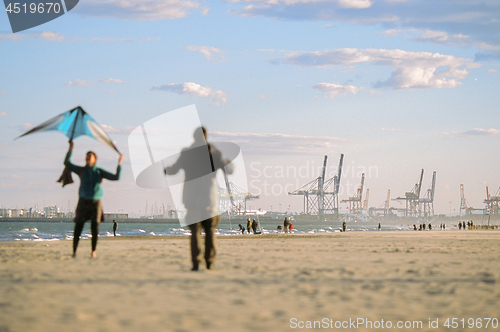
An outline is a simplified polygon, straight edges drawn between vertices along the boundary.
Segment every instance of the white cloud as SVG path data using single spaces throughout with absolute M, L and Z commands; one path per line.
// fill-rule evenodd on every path
M 67 86 L 79 86 L 77 87 L 86 86 L 91 86 L 92 84 L 92 82 L 91 81 L 87 81 L 79 79 L 75 79 L 74 81 L 70 81 L 64 84 Z
M 322 82 L 324 83 L 319 83 L 314 86 L 313 88 L 318 90 L 324 93 L 325 97 L 330 98 L 335 98 L 333 97 L 349 94 L 355 94 L 359 91 L 364 90 L 363 88 L 350 85 L 348 85 L 344 86 L 337 83 L 330 83 Z
M 223 62 L 225 59 L 223 54 L 227 52 L 219 49 L 215 47 L 203 46 L 191 45 L 186 48 L 190 51 L 193 51 L 198 52 L 203 54 L 207 60 L 215 62 Z
M 424 33 L 417 36 L 414 39 L 421 42 L 425 42 L 437 44 L 444 44 L 454 46 L 474 46 L 471 40 L 468 36 L 461 34 L 455 34 L 451 35 L 443 31 L 438 31 L 426 30 Z
M 381 127 L 380 129 L 383 131 L 396 132 L 400 132 L 405 131 L 404 129 L 388 128 Z
M 496 69 L 490 68 L 487 72 L 491 74 L 496 74 L 498 75 L 499 73 Z
M 390 29 L 381 33 L 382 35 L 390 37 L 394 37 L 402 34 L 403 33 L 401 29 Z
M 112 78 L 108 78 L 106 79 L 97 79 L 97 82 L 106 83 L 126 84 L 130 83 L 129 82 L 120 80 L 121 79 Z
M 468 76 L 468 69 L 480 67 L 480 65 L 469 59 L 459 58 L 449 55 L 443 55 L 438 53 L 420 52 L 412 52 L 400 50 L 370 49 L 361 50 L 352 48 L 353 49 L 339 49 L 310 52 L 292 52 L 286 53 L 282 62 L 288 64 L 304 67 L 330 67 L 344 65 L 346 66 L 365 63 L 391 67 L 393 71 L 388 79 L 374 84 L 374 88 L 388 87 L 396 89 L 415 88 L 431 88 L 456 87 L 462 84 L 458 81 Z
M 18 130 L 22 131 L 26 131 L 31 129 L 32 127 L 33 129 L 33 124 L 29 123 L 24 123 L 18 126 Z
M 324 154 L 339 146 L 339 144 L 345 144 L 349 140 L 341 138 L 324 136 L 309 136 L 293 135 L 274 133 L 245 133 L 209 132 L 209 139 L 216 141 L 232 142 L 238 144 L 245 153 L 256 154 L 269 154 L 273 155 L 278 154 Z
M 67 41 L 72 42 L 82 41 L 99 42 L 109 43 L 122 42 L 132 43 L 135 42 L 141 43 L 160 40 L 160 37 L 147 37 L 138 39 L 130 38 L 119 38 L 99 37 L 72 37 L 74 38 L 67 39 Z
M 0 91 L 0 95 L 7 95 L 8 93 L 4 91 Z
M 261 52 L 272 53 L 277 52 L 273 49 L 257 49 L 257 51 Z
M 334 4 L 341 8 L 347 8 L 362 9 L 371 7 L 373 3 L 369 0 L 228 0 L 228 2 L 239 3 L 256 3 L 270 5 L 281 5 L 290 6 L 298 4 L 308 4 L 324 2 L 327 3 Z
M 32 33 L 30 34 L 33 38 L 40 39 L 47 41 L 63 42 L 67 39 L 64 36 L 54 32 L 48 31 L 43 31 L 39 33 Z
M 80 3 L 78 9 L 78 13 L 84 15 L 100 17 L 116 18 L 126 20 L 146 20 L 151 21 L 169 19 L 176 19 L 185 17 L 192 11 L 200 7 L 200 3 L 196 1 L 184 0 L 87 0 Z M 204 7 L 201 14 L 207 14 L 208 8 Z
M 257 95 L 257 98 L 262 99 L 267 99 L 272 98 L 275 96 L 271 93 L 267 93 L 265 94 L 261 94 Z
M 0 115 L 0 117 L 7 117 L 10 115 L 6 112 L 1 112 Z
M 121 128 L 108 125 L 104 124 L 101 124 L 101 127 L 109 134 L 125 134 L 127 135 L 131 133 L 135 128 L 136 127 L 129 126 Z
M 20 42 L 23 36 L 20 34 L 11 34 L 3 35 L 5 34 L 0 34 L 0 41 L 9 41 Z
M 373 3 L 369 0 L 338 0 L 338 4 L 340 8 L 350 8 L 363 9 L 371 7 Z
M 15 180 L 21 179 L 25 179 L 25 177 L 15 174 L 11 174 L 9 175 L 0 175 L 0 179 L 17 179 Z
M 160 37 L 147 37 L 138 39 L 130 38 L 120 38 L 98 37 L 67 37 L 63 35 L 53 32 L 49 31 L 34 32 L 27 34 L 0 35 L 0 41 L 5 41 L 9 40 L 19 42 L 27 37 L 33 39 L 39 39 L 44 41 L 55 42 L 77 42 L 81 41 L 100 42 L 110 43 L 119 42 L 137 42 L 141 43 L 160 40 Z
M 484 44 L 484 51 L 488 47 L 500 47 L 500 36 L 497 32 L 500 28 L 500 7 L 498 1 L 486 1 L 464 0 L 455 1 L 443 0 L 430 1 L 426 0 L 414 0 L 410 1 L 398 0 L 360 0 L 356 1 L 340 0 L 225 0 L 243 4 L 232 11 L 234 14 L 246 17 L 253 16 L 261 16 L 281 20 L 345 22 L 350 24 L 377 25 L 390 22 L 391 34 L 400 29 L 409 30 L 413 29 L 445 32 L 449 37 L 448 42 L 463 43 L 463 38 L 467 39 L 467 45 L 473 45 L 477 48 Z M 425 38 L 421 41 L 431 42 L 429 38 Z
M 492 128 L 488 129 L 479 128 L 475 128 L 467 131 L 459 132 L 444 133 L 443 136 L 454 137 L 469 137 L 484 136 L 488 136 L 499 137 L 500 135 L 500 130 Z
M 177 93 L 183 95 L 188 95 L 212 99 L 211 104 L 217 106 L 222 103 L 226 103 L 228 98 L 227 94 L 221 90 L 216 90 L 209 87 L 205 87 L 193 82 L 186 82 L 184 83 L 171 83 L 164 85 L 154 86 L 151 90 L 157 90 Z

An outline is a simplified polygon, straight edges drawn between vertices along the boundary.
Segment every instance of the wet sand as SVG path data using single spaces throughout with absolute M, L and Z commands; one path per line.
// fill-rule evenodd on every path
M 394 331 L 398 321 L 422 321 L 422 331 L 430 330 L 427 322 L 438 320 L 438 330 L 500 330 L 488 328 L 467 328 L 467 318 L 500 318 L 500 231 L 440 231 L 419 232 L 352 232 L 323 235 L 251 235 L 218 237 L 219 257 L 214 271 L 190 272 L 189 240 L 186 236 L 121 238 L 100 238 L 98 246 L 98 259 L 90 259 L 90 240 L 81 240 L 76 260 L 71 258 L 71 241 L 39 242 L 0 242 L 0 332 L 28 331 L 287 331 L 311 321 L 321 321 L 323 328 L 347 321 L 370 320 L 373 324 L 390 321 Z M 448 329 L 444 325 L 447 318 L 465 319 L 465 329 Z M 349 330 L 377 330 L 361 323 L 356 329 L 351 324 Z

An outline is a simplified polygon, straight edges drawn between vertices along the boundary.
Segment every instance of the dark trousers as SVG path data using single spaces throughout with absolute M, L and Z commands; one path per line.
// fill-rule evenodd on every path
M 189 225 L 191 232 L 191 256 L 194 269 L 197 269 L 200 263 L 202 258 L 201 243 L 201 229 L 205 230 L 205 249 L 204 256 L 208 269 L 215 263 L 216 257 L 216 247 L 215 230 L 220 221 L 220 216 L 216 216 L 197 223 Z
M 92 251 L 95 251 L 96 249 L 98 237 L 98 230 L 99 224 L 102 219 L 103 212 L 102 211 L 101 200 L 89 200 L 80 198 L 76 209 L 74 222 L 75 222 L 74 234 L 73 243 L 73 252 L 76 253 L 79 241 L 84 225 L 87 220 L 91 220 L 92 247 Z

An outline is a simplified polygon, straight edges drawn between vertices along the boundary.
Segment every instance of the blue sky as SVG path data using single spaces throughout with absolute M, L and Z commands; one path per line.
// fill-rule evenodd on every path
M 437 171 L 435 207 L 437 213 L 450 213 L 450 203 L 457 213 L 460 202 L 459 184 L 464 183 L 468 202 L 475 207 L 482 207 L 487 184 L 494 193 L 500 185 L 498 145 L 499 138 L 500 22 L 500 5 L 497 1 L 349 0 L 166 1 L 158 0 L 82 0 L 72 11 L 53 21 L 23 32 L 11 34 L 6 12 L 0 12 L 0 161 L 0 206 L 15 207 L 55 204 L 72 209 L 76 203 L 77 185 L 61 189 L 56 182 L 68 144 L 60 134 L 49 133 L 12 140 L 30 127 L 80 104 L 100 123 L 104 125 L 125 155 L 123 178 L 119 183 L 105 183 L 104 205 L 107 211 L 143 212 L 146 203 L 168 204 L 168 193 L 138 188 L 135 184 L 127 157 L 127 136 L 131 129 L 164 112 L 194 104 L 214 140 L 229 140 L 241 145 L 247 167 L 250 191 L 261 193 L 261 199 L 252 203 L 254 207 L 277 210 L 280 203 L 296 212 L 302 210 L 302 199 L 284 194 L 298 184 L 303 185 L 319 175 L 312 171 L 298 179 L 279 175 L 280 167 L 320 166 L 326 153 L 333 173 L 341 152 L 345 154 L 345 163 L 357 170 L 376 168 L 377 172 L 366 178 L 366 185 L 370 190 L 370 206 L 381 206 L 390 188 L 392 197 L 401 196 L 417 182 L 421 168 L 425 169 L 423 189 L 430 187 L 432 172 Z M 117 158 L 114 152 L 89 139 L 76 140 L 75 162 L 83 163 L 83 155 L 87 149 L 97 150 L 101 167 L 114 170 Z M 343 178 L 353 186 L 360 181 L 358 171 Z M 265 196 L 264 180 L 281 190 Z M 270 178 L 256 176 L 266 167 L 276 174 Z

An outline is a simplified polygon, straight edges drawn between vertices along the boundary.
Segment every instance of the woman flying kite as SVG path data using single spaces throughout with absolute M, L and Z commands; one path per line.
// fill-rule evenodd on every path
M 64 161 L 65 169 L 58 182 L 62 182 L 63 187 L 67 184 L 72 183 L 71 172 L 77 174 L 80 178 L 79 199 L 75 214 L 75 225 L 73 243 L 73 257 L 76 257 L 76 252 L 80 236 L 84 225 L 87 220 L 91 220 L 92 246 L 91 257 L 95 258 L 98 235 L 98 230 L 99 224 L 103 219 L 103 215 L 101 201 L 103 194 L 101 183 L 103 179 L 114 180 L 119 180 L 121 171 L 121 164 L 123 157 L 101 126 L 80 107 L 77 107 L 43 123 L 18 137 L 25 136 L 32 133 L 44 131 L 55 130 L 62 132 L 69 138 L 69 149 Z M 119 153 L 118 165 L 115 174 L 111 173 L 96 166 L 97 157 L 94 152 L 88 151 L 86 155 L 86 166 L 80 166 L 75 165 L 70 162 L 73 149 L 73 139 L 83 135 L 87 135 L 109 146 Z

